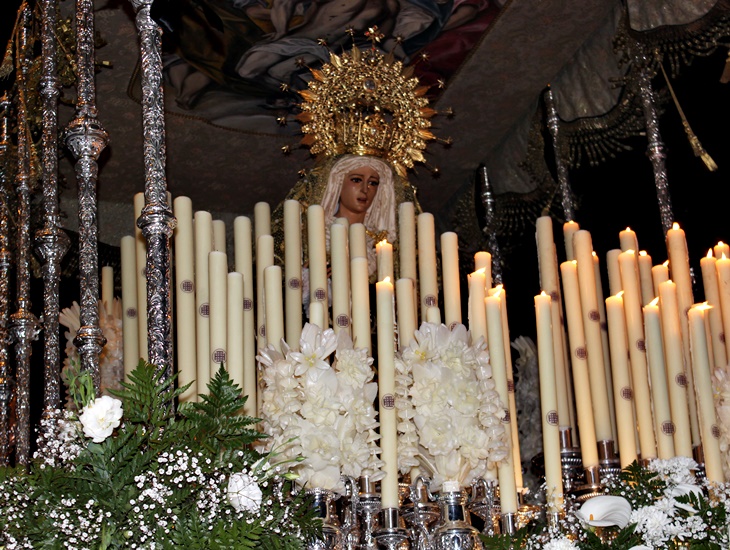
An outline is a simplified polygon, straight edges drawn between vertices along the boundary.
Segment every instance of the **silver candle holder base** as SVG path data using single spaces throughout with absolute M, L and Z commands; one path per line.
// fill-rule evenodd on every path
M 615 444 L 613 440 L 602 440 L 597 442 L 598 450 L 600 477 L 600 479 L 606 481 L 610 479 L 615 479 L 620 476 L 621 470 L 619 458 L 615 450 Z
M 374 533 L 375 538 L 379 546 L 388 550 L 399 550 L 404 548 L 403 543 L 407 546 L 408 534 L 407 530 L 400 526 L 400 517 L 398 508 L 385 508 L 380 510 L 380 527 Z

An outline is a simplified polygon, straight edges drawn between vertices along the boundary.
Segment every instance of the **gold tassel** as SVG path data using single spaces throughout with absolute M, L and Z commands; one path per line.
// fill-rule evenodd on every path
M 669 90 L 679 114 L 681 118 L 684 129 L 695 156 L 701 158 L 708 170 L 713 171 L 717 170 L 718 166 L 706 150 L 705 150 L 696 134 L 692 130 L 688 121 L 680 105 L 662 64 L 660 66 Z
M 725 66 L 722 74 L 720 80 L 721 83 L 726 84 L 730 81 L 730 48 L 728 51 L 728 55 L 727 57 Z

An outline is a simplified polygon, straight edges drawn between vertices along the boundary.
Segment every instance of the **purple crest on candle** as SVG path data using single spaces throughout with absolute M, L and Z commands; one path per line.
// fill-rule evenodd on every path
M 300 288 L 301 287 L 301 283 L 299 279 L 295 277 L 289 279 L 288 284 L 290 289 L 296 290 Z
M 219 348 L 213 351 L 212 358 L 213 362 L 217 364 L 220 363 L 224 363 L 226 360 L 226 354 L 225 350 Z
M 126 310 L 126 316 L 130 318 L 136 318 L 137 316 L 137 312 L 136 308 L 132 307 L 131 307 Z
M 350 323 L 349 316 L 344 314 L 341 314 L 337 316 L 336 321 L 337 326 L 341 327 L 342 328 L 346 328 L 348 327 Z
M 385 409 L 393 409 L 395 406 L 395 399 L 393 395 L 391 394 L 387 394 L 382 397 L 382 404 Z
M 324 301 L 326 297 L 326 292 L 324 288 L 319 288 L 315 290 L 314 295 L 316 301 Z
M 688 379 L 686 374 L 685 373 L 681 373 L 675 376 L 675 383 L 681 387 L 687 387 L 688 385 Z
M 632 388 L 626 386 L 621 389 L 621 397 L 626 400 L 632 400 L 633 398 L 633 392 Z
M 199 309 L 199 314 L 204 317 L 209 317 L 210 313 L 210 310 L 209 303 L 202 303 Z
M 436 296 L 432 295 L 428 295 L 424 297 L 424 304 L 428 307 L 432 307 L 436 306 L 437 302 L 437 300 Z
M 243 301 L 243 310 L 245 311 L 249 311 L 253 309 L 253 302 L 251 298 L 244 298 Z
M 266 336 L 266 332 L 265 325 L 261 325 L 259 329 L 259 334 L 261 337 L 265 337 Z
M 559 417 L 557 411 L 552 410 L 554 411 L 549 411 L 546 416 L 547 423 L 550 425 L 557 426 L 559 423 Z
M 192 293 L 194 290 L 194 283 L 190 280 L 186 279 L 180 283 L 180 287 L 183 292 L 188 293 Z
M 576 347 L 575 354 L 578 359 L 585 360 L 587 356 L 587 352 L 585 347 L 582 346 L 577 348 Z
M 554 290 L 550 292 L 550 294 L 551 300 L 556 302 L 559 301 L 559 294 L 557 290 Z
M 452 330 L 460 323 L 456 322 L 452 322 L 449 327 L 451 331 Z
M 646 347 L 645 340 L 643 339 L 638 339 L 636 343 L 636 346 L 639 351 L 644 352 L 646 351 Z
M 502 423 L 509 424 L 511 420 L 510 411 L 507 409 L 504 410 L 504 415 L 502 421 Z
M 669 421 L 664 421 L 661 428 L 663 433 L 666 435 L 673 435 L 675 432 L 675 426 L 673 422 Z
M 507 382 L 508 392 L 510 393 L 514 393 L 514 382 L 512 379 L 508 379 Z
M 719 439 L 721 434 L 720 429 L 717 425 L 713 424 L 711 428 L 711 431 L 712 435 L 715 439 Z
M 607 322 L 601 322 L 600 324 L 601 330 L 606 331 L 608 330 L 608 327 Z
M 592 321 L 596 322 L 600 321 L 600 315 L 598 311 L 596 310 L 591 310 L 589 313 L 589 319 Z
M 719 338 L 722 343 L 725 343 L 725 336 L 724 332 L 720 332 L 719 334 Z

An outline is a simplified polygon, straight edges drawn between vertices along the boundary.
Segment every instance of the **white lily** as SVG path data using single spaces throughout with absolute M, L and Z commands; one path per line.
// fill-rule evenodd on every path
M 581 521 L 591 526 L 600 527 L 616 526 L 622 529 L 628 525 L 631 512 L 631 506 L 629 502 L 622 497 L 609 495 L 603 495 L 594 497 L 586 501 L 575 514 Z
M 702 490 L 699 486 L 691 484 L 681 483 L 666 490 L 666 496 L 675 497 L 693 494 L 699 498 L 703 496 Z M 694 514 L 698 511 L 689 504 L 675 501 L 674 504 L 676 508 L 678 508 Z

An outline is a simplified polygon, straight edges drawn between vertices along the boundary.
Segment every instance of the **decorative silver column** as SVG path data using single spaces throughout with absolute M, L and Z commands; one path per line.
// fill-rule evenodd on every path
M 9 183 L 6 170 L 0 170 L 0 466 L 8 466 L 11 452 L 10 439 L 10 424 L 9 407 L 12 394 L 13 381 L 10 369 L 8 352 L 9 336 L 8 328 L 9 312 L 9 270 L 12 260 L 9 248 L 9 218 L 8 203 L 6 190 Z M 9 120 L 11 103 L 6 94 L 0 100 L 0 110 L 2 114 L 0 130 L 0 162 L 6 167 L 9 162 L 10 147 L 9 132 Z
M 145 179 L 145 205 L 137 222 L 147 241 L 147 300 L 149 361 L 164 371 L 168 379 L 172 374 L 172 331 L 170 241 L 175 224 L 175 219 L 167 202 L 164 103 L 162 84 L 161 29 L 151 18 L 150 11 L 152 0 L 130 0 L 136 12 L 136 23 L 140 39 L 142 74 L 142 95 Z
M 484 230 L 487 236 L 487 245 L 492 258 L 492 277 L 495 285 L 503 284 L 502 269 L 502 261 L 500 248 L 497 236 L 495 214 L 495 200 L 493 190 L 489 181 L 486 166 L 482 165 L 480 167 L 481 187 L 482 185 L 481 197 L 485 210 L 485 219 L 486 221 Z
M 568 179 L 568 170 L 560 154 L 559 130 L 560 120 L 555 103 L 554 95 L 552 90 L 549 86 L 544 95 L 547 114 L 547 125 L 551 135 L 555 159 L 558 182 L 565 221 L 574 221 L 575 217 L 572 195 Z
M 40 92 L 42 99 L 42 167 L 44 226 L 36 234 L 36 248 L 43 261 L 44 302 L 43 309 L 44 349 L 44 415 L 60 407 L 61 398 L 60 365 L 59 324 L 58 313 L 60 309 L 59 299 L 60 263 L 69 246 L 69 239 L 59 226 L 58 181 L 58 129 L 57 114 L 59 90 L 56 66 L 57 46 L 55 37 L 57 0 L 41 0 L 42 18 L 42 50 L 43 74 L 40 85 Z
M 16 464 L 28 464 L 30 449 L 30 369 L 31 343 L 37 338 L 40 328 L 37 318 L 31 313 L 29 256 L 31 251 L 30 234 L 30 202 L 31 196 L 30 177 L 30 150 L 26 103 L 27 76 L 30 64 L 29 29 L 31 22 L 31 9 L 25 1 L 21 7 L 21 23 L 19 31 L 16 67 L 16 79 L 18 90 L 18 142 L 17 146 L 18 170 L 16 177 L 17 213 L 18 234 L 17 239 L 17 311 L 11 317 L 11 334 L 15 343 L 16 365 L 16 407 L 17 421 L 16 444 Z
M 99 355 L 106 341 L 99 326 L 98 300 L 99 296 L 97 233 L 97 207 L 96 188 L 98 172 L 97 160 L 107 143 L 107 133 L 97 119 L 97 110 L 95 104 L 95 90 L 94 73 L 95 65 L 93 0 L 76 0 L 77 68 L 77 101 L 75 118 L 68 124 L 66 144 L 76 159 L 75 169 L 78 186 L 79 212 L 80 326 L 74 342 L 79 351 L 81 367 L 92 375 L 97 394 L 100 390 Z
M 659 122 L 651 82 L 650 60 L 646 53 L 640 50 L 634 61 L 640 66 L 639 88 L 640 86 L 642 108 L 644 113 L 648 143 L 647 150 L 647 155 L 652 163 L 656 190 L 664 235 L 671 228 L 674 220 L 673 216 L 671 198 L 668 187 L 668 182 L 665 161 L 666 156 L 659 128 Z

